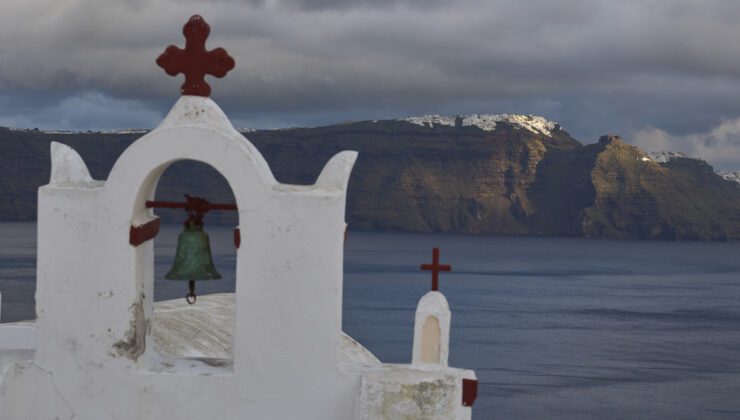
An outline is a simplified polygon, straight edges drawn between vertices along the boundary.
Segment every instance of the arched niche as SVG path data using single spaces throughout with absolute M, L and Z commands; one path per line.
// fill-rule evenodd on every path
M 428 316 L 424 322 L 422 329 L 421 346 L 421 363 L 440 364 L 440 353 L 441 347 L 440 342 L 441 336 L 441 332 L 439 319 L 435 316 Z

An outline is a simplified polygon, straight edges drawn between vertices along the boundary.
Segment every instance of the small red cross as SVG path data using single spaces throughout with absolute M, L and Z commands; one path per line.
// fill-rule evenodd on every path
M 224 76 L 235 67 L 235 60 L 222 48 L 218 48 L 211 51 L 206 50 L 205 43 L 210 33 L 210 27 L 200 15 L 193 15 L 183 27 L 183 33 L 186 39 L 186 48 L 181 49 L 174 45 L 168 46 L 164 52 L 157 58 L 156 63 L 165 70 L 168 75 L 175 76 L 180 73 L 185 73 L 185 81 L 180 90 L 182 95 L 190 95 L 208 97 L 211 92 L 211 88 L 204 78 L 207 74 L 220 78 Z
M 433 248 L 433 260 L 431 264 L 423 264 L 420 266 L 421 270 L 432 271 L 432 291 L 437 291 L 439 287 L 439 272 L 451 272 L 451 265 L 439 265 L 439 248 Z

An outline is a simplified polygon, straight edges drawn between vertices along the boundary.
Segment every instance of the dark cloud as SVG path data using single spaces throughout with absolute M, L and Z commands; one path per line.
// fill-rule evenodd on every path
M 163 115 L 158 111 L 138 101 L 117 99 L 95 92 L 84 92 L 77 95 L 61 98 L 46 97 L 31 101 L 11 101 L 6 98 L 0 99 L 0 126 L 69 130 L 88 129 L 93 130 L 120 129 L 134 127 L 140 127 L 147 128 L 155 126 L 161 119 Z
M 434 7 L 451 1 L 439 0 L 279 0 L 275 1 L 263 0 L 248 0 L 251 5 L 266 7 L 272 5 L 289 10 L 294 9 L 309 11 L 342 10 L 357 8 L 364 8 L 368 9 L 377 8 L 387 8 L 397 6 L 424 8 Z
M 0 123 L 63 128 L 98 128 L 140 125 L 160 118 L 174 99 L 181 80 L 170 78 L 155 66 L 154 59 L 169 43 L 183 44 L 180 28 L 192 12 L 202 14 L 212 25 L 211 47 L 224 46 L 237 60 L 237 68 L 225 79 L 212 82 L 215 98 L 239 125 L 265 127 L 322 124 L 345 120 L 397 117 L 422 113 L 537 113 L 558 121 L 579 139 L 589 142 L 610 131 L 635 139 L 656 128 L 674 142 L 705 141 L 703 136 L 740 116 L 740 2 L 725 0 L 559 0 L 253 0 L 133 0 L 110 2 L 91 0 L 4 0 L 0 8 Z M 728 141 L 716 143 L 729 157 L 738 144 Z M 111 113 L 91 112 L 91 104 L 112 109 Z M 740 157 L 720 164 L 740 166 Z

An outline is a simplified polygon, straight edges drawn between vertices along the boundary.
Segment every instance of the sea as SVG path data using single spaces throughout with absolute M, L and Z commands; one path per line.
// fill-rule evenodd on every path
M 452 264 L 452 272 L 441 274 L 440 289 L 447 297 L 452 313 L 449 365 L 475 370 L 479 381 L 478 398 L 473 408 L 473 419 L 740 419 L 740 243 L 615 241 L 568 238 L 350 232 L 345 247 L 343 329 L 385 362 L 402 363 L 410 362 L 415 308 L 420 297 L 431 289 L 430 274 L 419 270 L 419 264 L 430 261 L 432 247 L 440 247 L 442 262 Z M 0 223 L 0 292 L 3 323 L 34 318 L 36 224 L 30 223 Z M 215 262 L 225 280 L 197 283 L 200 294 L 234 291 L 235 254 L 230 227 L 212 225 L 209 229 Z M 164 226 L 156 241 L 155 300 L 182 298 L 186 291 L 186 284 L 162 279 L 172 263 L 179 226 Z

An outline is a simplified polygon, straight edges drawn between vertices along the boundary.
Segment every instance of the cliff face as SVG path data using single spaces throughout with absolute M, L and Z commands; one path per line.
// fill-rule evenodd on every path
M 400 121 L 358 123 L 321 128 L 248 133 L 248 137 L 263 153 L 282 182 L 312 183 L 322 166 L 334 153 L 346 149 L 358 150 L 360 154 L 351 179 L 348 203 L 348 222 L 355 229 L 428 232 L 495 233 L 525 234 L 534 232 L 525 217 L 535 209 L 528 196 L 527 189 L 535 180 L 538 164 L 550 149 L 569 150 L 582 146 L 561 129 L 549 136 L 504 123 L 494 131 L 486 131 L 474 126 L 420 126 Z
M 598 150 L 591 176 L 596 192 L 593 204 L 585 209 L 582 229 L 584 236 L 601 237 L 675 239 L 702 239 L 725 240 L 738 239 L 740 232 L 740 199 L 736 185 L 715 174 L 713 168 L 704 161 L 688 158 L 673 158 L 664 163 L 658 163 L 645 159 L 645 154 L 635 147 L 626 144 L 617 136 L 606 136 L 601 138 L 598 144 L 586 147 Z
M 651 160 L 645 153 L 614 136 L 603 137 L 598 143 L 583 146 L 557 126 L 544 126 L 509 117 L 492 124 L 479 118 L 471 125 L 462 120 L 449 122 L 370 121 L 314 128 L 248 132 L 247 136 L 263 154 L 280 182 L 305 184 L 313 183 L 326 161 L 337 152 L 350 149 L 361 152 L 350 182 L 347 219 L 352 229 L 396 231 L 558 235 L 619 238 L 740 240 L 740 187 L 714 174 L 710 165 L 694 159 L 674 158 L 662 163 Z M 56 134 L 0 129 L 0 142 L 4 151 L 0 158 L 0 220 L 35 220 L 36 189 L 49 180 L 49 141 L 65 142 L 80 152 L 95 178 L 104 180 L 118 155 L 141 134 Z M 165 173 L 158 187 L 157 199 L 178 199 L 186 192 L 215 201 L 234 201 L 227 184 L 213 168 L 193 162 L 177 162 Z M 166 221 L 178 221 L 184 216 L 175 210 L 157 211 Z M 234 215 L 212 213 L 208 217 L 211 221 L 234 222 Z

